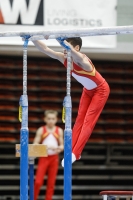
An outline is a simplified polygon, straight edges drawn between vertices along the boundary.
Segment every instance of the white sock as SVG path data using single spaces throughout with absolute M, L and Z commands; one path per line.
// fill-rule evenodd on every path
M 72 153 L 72 162 L 73 164 L 76 160 L 76 158 L 75 154 Z M 61 163 L 62 167 L 64 167 L 64 158 Z

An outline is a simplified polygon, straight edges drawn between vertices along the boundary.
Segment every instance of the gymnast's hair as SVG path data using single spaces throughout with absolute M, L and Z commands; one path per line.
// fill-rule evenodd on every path
M 44 114 L 45 118 L 48 114 L 53 114 L 57 117 L 58 116 L 58 112 L 54 110 L 46 110 L 45 112 L 44 110 Z
M 82 39 L 79 37 L 74 37 L 72 38 L 67 38 L 66 41 L 70 43 L 70 45 L 71 43 L 74 48 L 75 46 L 79 45 L 79 51 L 81 49 L 82 45 Z

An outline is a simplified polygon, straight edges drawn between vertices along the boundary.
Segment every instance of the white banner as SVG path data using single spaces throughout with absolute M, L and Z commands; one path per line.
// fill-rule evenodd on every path
M 57 0 L 12 0 L 14 1 L 6 0 L 0 0 L 0 31 L 8 31 L 41 30 L 62 29 L 77 28 L 75 29 L 83 28 L 87 28 L 116 26 L 116 10 L 117 0 Z M 83 46 L 91 48 L 111 48 L 116 47 L 116 36 L 95 36 L 91 37 L 83 38 Z M 21 38 L 0 38 L 0 44 L 11 45 L 18 45 L 22 44 Z M 51 46 L 58 46 L 58 43 L 54 40 L 50 40 L 45 43 Z

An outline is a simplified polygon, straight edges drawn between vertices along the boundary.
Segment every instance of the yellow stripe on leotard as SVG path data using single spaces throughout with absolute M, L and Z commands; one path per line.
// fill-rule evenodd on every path
M 55 139 L 59 139 L 59 135 L 55 132 L 52 134 L 57 138 Z
M 44 139 L 47 135 L 48 137 L 48 133 L 47 132 L 42 135 L 42 139 Z
M 90 72 L 89 72 L 82 70 L 79 71 L 74 69 L 72 70 L 76 72 L 79 74 L 83 74 L 93 76 L 95 76 L 96 72 L 95 68 L 92 68 L 94 69 Z

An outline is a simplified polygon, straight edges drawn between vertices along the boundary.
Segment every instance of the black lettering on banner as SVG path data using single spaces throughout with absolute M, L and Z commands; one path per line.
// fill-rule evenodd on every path
M 97 26 L 102 26 L 102 20 L 98 19 L 97 22 Z
M 51 25 L 61 26 L 59 25 L 63 26 L 61 25 L 66 26 L 77 26 L 84 27 L 89 26 L 91 27 L 102 26 L 102 22 L 101 20 L 93 19 L 88 19 L 90 20 L 79 18 L 75 18 L 69 19 L 65 18 L 61 18 L 55 17 L 57 18 L 48 18 L 47 20 L 47 24 L 53 26 Z
M 12 7 L 13 1 L 14 0 L 10 0 L 10 3 Z
M 38 6 L 40 7 L 36 8 L 37 10 L 38 11 L 34 13 L 37 13 L 35 17 L 34 15 L 35 19 L 35 21 L 33 21 L 33 23 L 28 22 L 29 21 L 27 16 L 27 22 L 28 23 L 23 22 L 22 20 L 25 16 L 24 17 L 23 7 L 20 7 L 20 4 L 18 7 L 18 11 L 19 13 L 17 17 L 15 14 L 16 19 L 14 23 L 14 21 L 7 20 L 10 22 L 5 22 L 5 19 L 4 22 L 5 24 L 9 24 L 24 25 L 44 25 L 44 20 L 43 11 L 44 13 L 43 9 L 44 7 L 43 3 L 44 5 L 44 0 L 40 0 L 40 4 L 38 1 Z M 17 1 L 13 0 L 8 0 L 9 6 L 10 6 L 12 11 L 11 11 L 10 15 L 13 15 L 15 11 L 13 8 L 15 2 L 15 6 L 17 3 Z M 30 19 L 30 12 L 33 12 L 31 11 L 33 10 L 29 11 L 29 8 L 28 10 L 31 0 L 23 0 L 21 1 L 25 1 L 26 5 L 27 12 Z M 6 15 L 6 7 L 3 11 L 2 9 L 1 12 L 2 16 L 4 16 L 2 12 L 5 12 Z M 7 14 L 8 16 L 8 13 Z
M 79 20 L 75 19 L 74 18 L 73 23 L 72 25 L 77 26 L 78 25 L 78 21 Z
M 48 18 L 47 23 L 48 25 L 52 25 L 50 18 Z
M 93 26 L 97 25 L 94 23 L 96 23 L 94 19 L 91 19 L 90 21 L 90 25 Z
M 56 25 L 60 25 L 60 19 L 59 18 L 55 18 L 53 22 L 55 26 Z
M 44 20 L 43 12 L 44 12 L 43 8 L 44 8 L 43 4 L 45 3 L 44 0 L 41 0 L 40 6 L 38 12 L 35 23 L 35 25 L 45 25 Z
M 71 9 L 73 10 L 60 9 L 62 10 L 58 9 L 60 10 L 56 9 L 54 9 L 52 10 L 48 9 L 47 12 L 47 16 L 51 17 L 49 16 L 56 17 L 68 17 L 66 16 L 71 17 L 69 16 L 74 17 L 78 16 L 77 15 L 77 14 L 76 10 Z
M 80 19 L 80 25 L 83 26 L 84 24 L 84 19 Z
M 44 25 L 43 14 L 43 6 L 44 0 L 41 0 L 40 5 L 38 11 L 38 13 L 36 17 L 35 24 L 33 25 Z M 17 23 L 19 25 L 21 25 L 22 24 L 20 15 L 19 13 L 19 17 Z M 31 0 L 26 0 L 27 5 L 27 9 L 30 1 Z
M 62 25 L 68 25 L 69 24 L 67 19 L 64 18 L 62 21 Z

